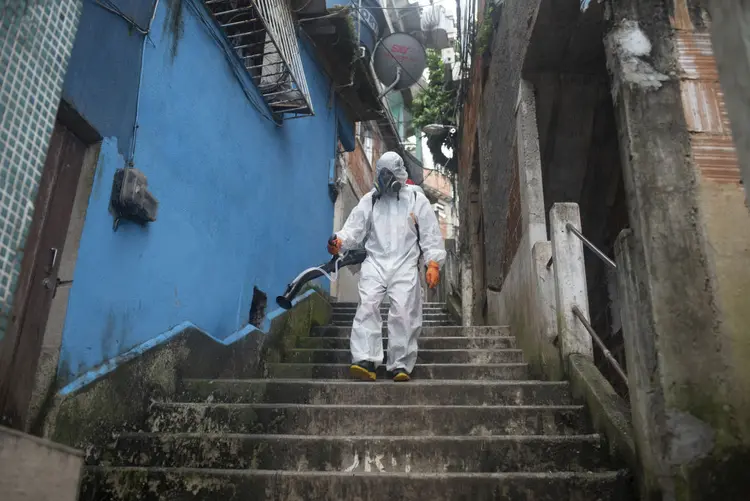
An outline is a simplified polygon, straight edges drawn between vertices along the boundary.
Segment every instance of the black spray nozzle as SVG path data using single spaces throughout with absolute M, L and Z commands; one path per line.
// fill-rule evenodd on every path
M 346 253 L 343 257 L 339 256 L 335 256 L 328 262 L 318 267 L 308 268 L 298 275 L 288 286 L 284 294 L 276 298 L 277 304 L 283 309 L 288 310 L 292 307 L 294 298 L 298 295 L 304 285 L 310 281 L 326 274 L 330 274 L 344 267 L 360 264 L 366 259 L 366 251 L 363 249 L 357 249 Z

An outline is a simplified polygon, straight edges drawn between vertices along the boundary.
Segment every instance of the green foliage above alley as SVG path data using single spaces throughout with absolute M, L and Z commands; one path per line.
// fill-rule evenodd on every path
M 414 125 L 420 129 L 429 124 L 455 124 L 456 89 L 446 77 L 446 72 L 440 54 L 435 50 L 427 49 L 427 58 L 429 73 L 429 82 L 426 88 L 415 98 L 413 106 Z
M 457 91 L 442 61 L 440 54 L 433 50 L 427 50 L 427 57 L 429 76 L 429 83 L 414 100 L 413 107 L 414 124 L 419 130 L 428 124 L 454 125 L 456 118 L 456 95 Z M 427 144 L 434 161 L 438 165 L 450 170 L 449 159 L 442 152 L 443 145 L 453 148 L 449 134 L 446 133 L 429 137 Z

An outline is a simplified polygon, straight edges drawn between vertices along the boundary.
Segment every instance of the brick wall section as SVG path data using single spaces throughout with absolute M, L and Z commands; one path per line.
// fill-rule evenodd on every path
M 684 0 L 676 0 L 675 15 L 672 19 L 672 25 L 675 29 L 675 42 L 680 74 L 682 99 L 688 129 L 690 133 L 694 161 L 704 180 L 719 183 L 740 184 L 740 171 L 738 161 L 718 73 L 709 31 L 696 29 L 691 19 L 689 7 Z
M 359 191 L 364 194 L 373 188 L 375 165 L 368 160 L 362 145 L 363 138 L 358 137 L 356 147 L 353 152 L 347 152 L 343 154 L 343 159 L 351 177 L 356 184 Z M 373 141 L 373 158 L 378 159 L 384 152 L 385 145 L 382 137 L 374 121 L 360 126 L 364 134 L 372 135 Z
M 356 185 L 356 188 L 362 193 L 369 191 L 373 184 L 373 173 L 363 151 L 361 144 L 357 141 L 356 151 L 344 153 L 344 161 L 350 177 Z
M 475 57 L 473 62 L 463 111 L 461 119 L 461 133 L 459 147 L 459 159 L 458 163 L 459 179 L 465 179 L 470 173 L 476 155 L 478 126 L 480 113 L 479 111 L 482 99 L 482 89 L 483 85 L 482 76 L 483 71 L 481 66 L 479 57 Z M 485 3 L 484 0 L 478 2 L 478 12 L 483 12 Z M 460 183 L 459 190 L 466 187 L 467 182 Z M 466 196 L 461 197 L 465 200 Z
M 447 197 L 452 197 L 452 187 L 449 179 L 445 176 L 436 171 L 432 171 L 425 169 L 424 172 L 424 180 L 423 185 L 438 191 L 443 195 Z

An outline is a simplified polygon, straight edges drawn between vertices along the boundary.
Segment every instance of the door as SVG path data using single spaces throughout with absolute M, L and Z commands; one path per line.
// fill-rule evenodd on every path
M 82 140 L 58 121 L 53 132 L 35 203 L 35 210 L 27 240 L 25 244 L 21 270 L 8 327 L 0 349 L 0 423 L 18 428 L 23 426 L 34 384 L 36 368 L 40 354 L 48 316 L 57 285 L 59 265 L 70 221 L 78 183 L 87 146 Z

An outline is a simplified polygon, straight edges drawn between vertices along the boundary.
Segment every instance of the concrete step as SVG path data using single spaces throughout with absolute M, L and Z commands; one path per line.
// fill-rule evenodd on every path
M 511 349 L 516 347 L 515 338 L 511 337 L 421 337 L 418 343 L 420 349 L 429 349 L 433 350 L 442 349 Z M 350 337 L 316 337 L 300 338 L 297 344 L 299 348 L 308 349 L 349 349 L 350 345 Z M 387 338 L 383 338 L 383 346 L 387 348 Z
M 440 313 L 433 313 L 423 312 L 423 321 L 447 321 L 454 322 L 454 318 L 446 313 L 438 312 Z M 355 312 L 337 312 L 333 311 L 331 321 L 347 321 L 352 322 L 355 317 Z M 381 312 L 381 316 L 384 323 L 388 318 L 388 312 Z
M 335 302 L 331 304 L 334 310 L 343 309 L 356 309 L 360 303 L 354 302 Z M 446 309 L 446 303 L 430 302 L 423 302 L 423 309 Z M 389 303 L 382 303 L 380 307 L 387 310 L 389 306 Z
M 454 319 L 447 311 L 439 310 L 422 310 L 422 318 L 425 319 L 435 320 L 433 317 Z M 344 317 L 353 318 L 357 311 L 355 308 L 350 310 L 333 310 L 332 315 L 339 317 Z M 380 310 L 380 314 L 384 320 L 388 320 L 388 310 Z
M 210 500 L 233 501 L 260 500 L 313 501 L 397 500 L 402 501 L 490 501 L 507 500 L 560 501 L 565 500 L 632 501 L 632 480 L 626 472 L 579 473 L 575 472 L 545 473 L 528 473 L 516 472 L 488 474 L 455 473 L 397 474 L 336 472 L 307 472 L 260 470 L 229 470 L 174 468 L 109 467 L 88 467 L 86 471 L 81 500 L 116 501 Z
M 510 337 L 510 329 L 506 326 L 460 327 L 462 326 L 424 326 L 422 330 L 420 340 L 426 337 Z M 336 337 L 349 337 L 351 332 L 351 326 L 318 326 L 311 329 L 311 336 Z M 387 334 L 387 329 L 384 324 L 383 335 Z
M 464 349 L 452 350 L 439 350 L 419 349 L 418 354 L 418 363 L 423 364 L 441 363 L 456 364 L 487 364 L 518 363 L 523 362 L 523 352 L 517 349 L 495 350 L 468 350 Z M 347 349 L 295 349 L 285 354 L 284 360 L 288 362 L 324 364 L 331 363 L 352 363 L 351 352 Z
M 475 435 L 564 435 L 588 433 L 582 406 L 486 406 L 358 405 L 244 404 L 208 403 L 170 403 L 154 403 L 148 421 L 148 432 L 232 433 L 284 434 L 329 436 L 360 435 L 393 436 Z
M 524 380 L 528 378 L 528 363 L 508 363 L 506 364 L 418 364 L 415 368 L 412 375 L 415 379 L 434 379 L 489 380 Z M 350 379 L 349 369 L 350 363 L 335 364 L 295 363 L 272 363 L 267 365 L 268 378 L 321 379 Z M 389 378 L 382 365 L 378 370 L 378 378 Z
M 113 447 L 104 450 L 99 457 L 91 456 L 87 459 L 112 466 L 139 466 L 205 468 L 364 472 L 368 470 L 396 473 L 466 472 L 489 473 L 513 471 L 526 472 L 569 471 L 601 471 L 605 469 L 606 451 L 598 435 L 457 437 L 450 436 L 420 437 L 324 436 L 170 433 L 162 434 L 144 433 L 127 433 L 119 435 Z
M 423 320 L 422 327 L 430 327 L 453 326 L 457 324 L 452 320 Z M 330 322 L 330 325 L 335 326 L 351 327 L 354 319 L 335 320 L 335 319 Z M 385 326 L 386 319 L 383 320 Z
M 342 306 L 341 303 L 332 303 L 332 310 L 335 312 L 349 312 L 354 311 L 360 306 L 355 303 L 350 303 L 347 305 Z M 422 310 L 425 311 L 431 311 L 444 312 L 448 311 L 446 305 L 443 303 L 423 303 Z M 382 311 L 387 311 L 391 308 L 389 304 L 381 304 L 379 309 Z
M 180 400 L 191 402 L 299 403 L 359 405 L 397 405 L 401 404 L 420 405 L 563 405 L 572 403 L 568 382 L 516 381 L 479 381 L 415 380 L 405 384 L 394 384 L 389 381 L 382 381 L 372 384 L 363 384 L 357 381 L 335 380 L 269 380 L 265 379 L 223 380 L 190 379 L 183 381 L 183 390 Z
M 445 316 L 436 317 L 423 318 L 423 326 L 459 326 L 452 318 Z M 352 327 L 354 320 L 354 316 L 335 316 L 330 319 L 329 325 L 342 325 Z M 382 320 L 383 326 L 387 325 L 388 316 L 383 316 Z

